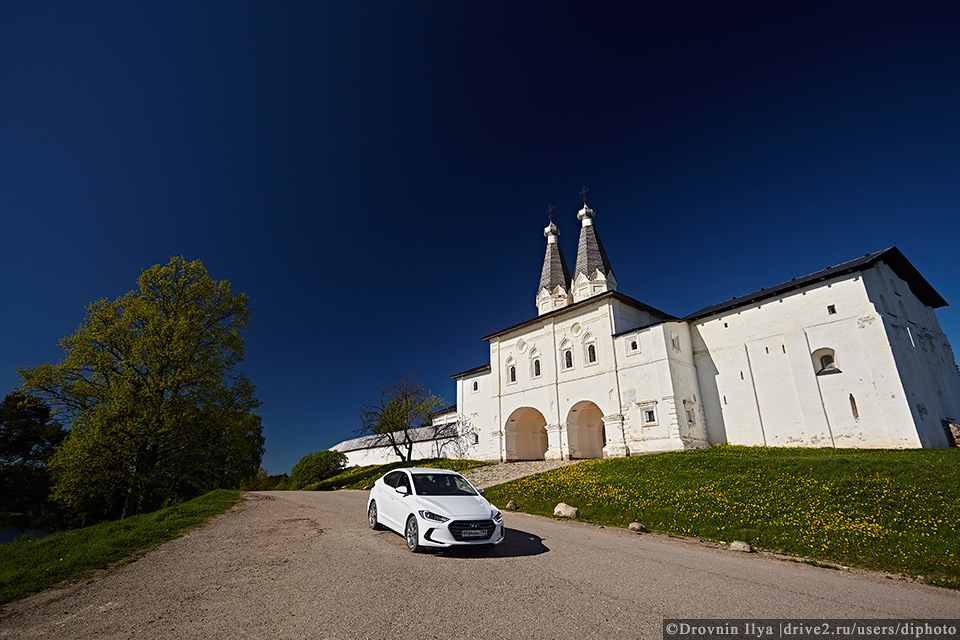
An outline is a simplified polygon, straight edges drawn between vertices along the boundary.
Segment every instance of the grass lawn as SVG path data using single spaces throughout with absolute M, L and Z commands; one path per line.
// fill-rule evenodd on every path
M 922 576 L 927 583 L 960 589 L 960 449 L 890 450 L 845 450 L 717 446 L 703 451 L 660 454 L 608 460 L 593 460 L 528 477 L 487 489 L 484 495 L 501 508 L 512 498 L 523 512 L 552 516 L 555 505 L 562 501 L 579 508 L 581 521 L 624 527 L 637 520 L 651 530 L 728 542 L 741 539 L 760 549 L 912 576 Z
M 107 568 L 118 561 L 136 558 L 163 542 L 170 540 L 224 511 L 240 500 L 239 491 L 217 490 L 180 505 L 118 521 L 111 521 L 84 528 L 60 532 L 35 540 L 25 536 L 13 542 L 0 545 L 0 605 L 19 599 L 67 580 L 85 578 L 95 570 Z
M 470 469 L 490 465 L 495 463 L 471 460 L 441 459 L 429 459 L 406 462 L 396 462 L 387 464 L 352 467 L 346 469 L 336 476 L 323 481 L 306 486 L 303 490 L 362 489 L 366 486 L 372 485 L 375 480 L 390 470 L 401 467 L 420 467 L 448 469 L 460 472 Z

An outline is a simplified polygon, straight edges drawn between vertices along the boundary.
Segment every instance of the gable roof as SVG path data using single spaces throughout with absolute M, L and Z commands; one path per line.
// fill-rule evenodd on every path
M 491 364 L 485 364 L 461 372 L 451 376 L 452 379 L 459 379 L 471 376 L 477 374 L 482 373 L 486 373 L 491 371 Z
M 486 341 L 523 328 L 534 325 L 542 321 L 551 320 L 571 312 L 583 309 L 595 303 L 610 299 L 614 299 L 639 310 L 645 311 L 662 320 L 676 320 L 677 318 L 630 297 L 616 291 L 608 291 L 573 304 L 549 312 L 511 326 L 483 337 L 482 339 Z M 463 377 L 462 373 L 453 377 Z
M 879 262 L 883 262 L 892 268 L 897 275 L 907 283 L 911 290 L 922 303 L 933 308 L 947 306 L 946 302 L 896 247 L 891 247 L 830 267 L 802 277 L 794 278 L 787 282 L 744 295 L 704 308 L 685 317 L 684 321 L 692 321 L 764 300 L 823 281 L 855 272 L 861 272 L 871 268 Z

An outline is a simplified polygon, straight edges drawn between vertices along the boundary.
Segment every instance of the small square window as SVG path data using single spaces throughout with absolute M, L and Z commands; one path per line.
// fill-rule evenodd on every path
M 644 423 L 651 423 L 655 422 L 655 414 L 654 410 L 648 410 L 644 410 Z
M 827 308 L 828 314 L 833 315 L 831 314 L 836 314 L 836 309 L 834 305 L 828 305 Z

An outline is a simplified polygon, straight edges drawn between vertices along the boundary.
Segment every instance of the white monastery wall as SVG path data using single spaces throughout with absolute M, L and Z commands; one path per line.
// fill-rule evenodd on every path
M 954 353 L 945 334 L 940 327 L 933 309 L 923 304 L 903 281 L 883 262 L 864 273 L 864 281 L 870 298 L 882 321 L 883 328 L 891 348 L 896 368 L 918 435 L 921 446 L 930 447 L 949 446 L 942 425 L 943 421 L 957 422 L 960 417 L 960 374 L 955 363 Z
M 458 437 L 416 443 L 413 457 L 460 456 L 489 460 L 594 458 L 694 449 L 721 443 L 741 445 L 899 448 L 949 446 L 943 424 L 960 422 L 960 376 L 952 350 L 937 321 L 934 308 L 946 303 L 894 247 L 726 303 L 737 307 L 692 321 L 676 320 L 620 293 L 593 224 L 594 211 L 584 204 L 577 268 L 572 284 L 556 284 L 569 277 L 560 252 L 554 252 L 558 228 L 551 222 L 544 232 L 548 245 L 537 296 L 538 317 L 484 338 L 489 344 L 489 365 L 456 375 Z M 389 446 L 347 452 L 350 464 L 374 464 L 396 459 Z
M 751 305 L 696 321 L 692 328 L 695 354 L 709 442 L 769 446 L 920 447 L 882 322 L 866 291 L 860 272 L 833 281 L 811 286 Z M 840 373 L 818 376 L 819 356 L 831 350 Z

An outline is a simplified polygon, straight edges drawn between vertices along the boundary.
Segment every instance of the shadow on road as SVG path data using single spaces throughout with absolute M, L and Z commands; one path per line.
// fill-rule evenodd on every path
M 516 529 L 506 528 L 504 541 L 495 547 L 491 548 L 463 547 L 453 547 L 436 552 L 445 556 L 486 558 L 484 557 L 519 557 L 539 555 L 548 552 L 549 548 L 543 544 L 542 538 L 533 534 Z

